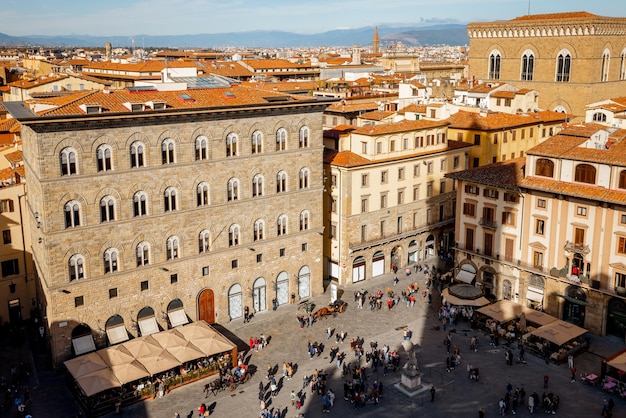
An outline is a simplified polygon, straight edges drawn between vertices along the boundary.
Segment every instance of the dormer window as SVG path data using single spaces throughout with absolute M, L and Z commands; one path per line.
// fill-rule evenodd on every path
M 83 104 L 79 106 L 86 114 L 96 114 L 101 113 L 102 109 L 101 105 L 97 104 Z
M 140 112 L 144 110 L 145 108 L 145 104 L 143 103 L 133 103 L 127 102 L 123 104 L 123 105 L 132 112 Z
M 164 110 L 166 107 L 166 102 L 164 101 L 149 101 L 151 102 L 147 102 L 146 105 L 154 110 Z

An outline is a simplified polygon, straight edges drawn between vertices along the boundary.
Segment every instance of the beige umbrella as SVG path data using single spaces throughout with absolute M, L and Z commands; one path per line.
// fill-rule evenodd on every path
M 107 364 L 110 367 L 122 364 L 127 364 L 133 361 L 134 357 L 126 348 L 123 343 L 119 345 L 113 346 L 97 351 L 98 353 Z
M 159 354 L 163 349 L 159 344 L 151 335 L 143 337 L 137 338 L 123 343 L 124 346 L 133 357 L 141 361 L 145 357 L 154 356 Z
M 185 340 L 184 344 L 182 345 L 167 348 L 168 351 L 181 363 L 198 359 L 203 357 L 206 355 L 201 349 L 197 347 L 192 343 Z
M 168 348 L 182 345 L 188 342 L 188 341 L 178 330 L 174 329 L 169 330 L 153 334 L 150 336 L 159 343 L 161 347 L 168 349 Z
M 138 359 L 145 369 L 152 375 L 177 367 L 181 364 L 171 353 L 164 349 L 161 349 L 160 352 L 154 354 L 149 356 L 145 356 L 139 359 Z
M 150 376 L 150 374 L 143 366 L 139 361 L 135 360 L 128 363 L 111 366 L 111 369 L 113 373 L 120 382 L 121 384 L 125 384 L 146 377 Z
M 65 366 L 75 379 L 84 375 L 92 373 L 99 370 L 107 368 L 108 364 L 95 352 L 89 353 L 64 362 Z
M 209 338 L 219 334 L 214 330 L 207 324 L 203 321 L 197 321 L 179 328 L 176 330 L 188 340 L 192 342 L 199 338 Z
M 449 288 L 445 288 L 441 293 L 441 294 L 446 301 L 453 305 L 460 306 L 469 306 L 478 307 L 488 305 L 489 301 L 484 296 L 480 296 L 476 298 L 472 299 L 464 299 L 460 297 L 456 296 L 450 292 Z M 459 286 L 467 286 L 465 285 L 456 285 Z
M 111 370 L 107 368 L 105 368 L 75 379 L 86 396 L 92 396 L 108 389 L 120 387 L 121 385 Z
M 194 345 L 195 345 L 207 356 L 208 356 L 232 350 L 236 346 L 218 333 L 214 337 L 210 338 L 201 338 L 194 341 Z

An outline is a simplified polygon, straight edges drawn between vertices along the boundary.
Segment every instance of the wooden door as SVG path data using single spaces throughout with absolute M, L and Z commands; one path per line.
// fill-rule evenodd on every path
M 209 324 L 215 323 L 214 292 L 210 289 L 205 289 L 199 294 L 198 299 L 198 316 L 199 320 L 203 320 Z

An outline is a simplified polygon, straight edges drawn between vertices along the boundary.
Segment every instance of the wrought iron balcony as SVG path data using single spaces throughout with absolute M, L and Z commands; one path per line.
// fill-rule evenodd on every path
M 577 243 L 569 241 L 566 241 L 564 248 L 565 251 L 572 253 L 576 253 L 580 254 L 585 255 L 589 254 L 590 250 L 589 246 L 581 243 Z
M 486 228 L 492 229 L 496 229 L 497 227 L 497 223 L 494 219 L 486 218 L 481 218 L 479 222 L 480 225 Z

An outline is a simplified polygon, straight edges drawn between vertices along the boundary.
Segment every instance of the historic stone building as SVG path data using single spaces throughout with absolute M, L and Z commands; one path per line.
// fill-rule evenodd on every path
M 585 115 L 585 105 L 615 96 L 615 91 L 623 91 L 626 87 L 626 18 L 603 17 L 584 12 L 564 13 L 522 16 L 507 21 L 470 23 L 467 28 L 470 41 L 469 70 L 470 78 L 479 81 L 498 81 L 510 83 L 522 88 L 533 89 L 539 91 L 539 106 L 543 109 L 563 111 L 579 117 Z
M 458 193 L 456 261 L 457 277 L 461 280 L 475 281 L 496 298 L 513 300 L 544 310 L 552 315 L 585 328 L 599 335 L 611 334 L 624 338 L 626 334 L 626 131 L 595 124 L 568 126 L 555 136 L 529 150 L 524 158 L 447 175 L 458 181 Z
M 340 132 L 336 149 L 327 149 L 325 159 L 326 190 L 325 197 L 326 234 L 325 251 L 327 276 L 338 284 L 343 285 L 373 278 L 389 272 L 392 264 L 401 268 L 438 256 L 446 256 L 454 241 L 455 183 L 445 178 L 443 174 L 467 169 L 470 144 L 447 140 L 447 121 L 403 120 L 399 122 L 360 127 Z
M 322 293 L 322 114 L 324 102 L 238 86 L 180 91 L 158 91 L 146 88 L 84 93 L 37 115 L 21 102 L 6 105 L 21 124 L 28 187 L 27 212 L 32 228 L 33 256 L 39 281 L 38 294 L 55 364 L 79 353 L 129 339 L 128 334 L 145 335 L 190 321 L 225 322 L 242 317 L 246 306 L 256 313 Z

